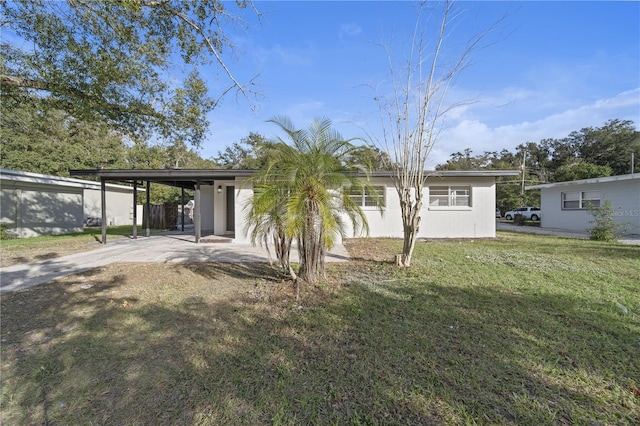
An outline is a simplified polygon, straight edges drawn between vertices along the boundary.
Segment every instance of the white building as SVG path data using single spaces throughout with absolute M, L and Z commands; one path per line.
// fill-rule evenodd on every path
M 495 177 L 517 175 L 518 171 L 488 171 L 450 171 L 432 172 L 426 180 L 424 187 L 424 198 L 418 238 L 494 238 L 496 229 L 495 224 L 496 193 Z M 366 201 L 365 193 L 361 205 L 369 224 L 371 237 L 382 237 L 403 238 L 403 232 L 400 202 L 393 181 L 387 172 L 378 172 L 373 175 L 371 183 L 382 196 L 383 206 L 382 213 Z
M 592 226 L 593 215 L 589 211 L 589 205 L 600 206 L 604 205 L 605 201 L 610 201 L 614 210 L 615 221 L 626 224 L 626 234 L 640 234 L 640 173 L 553 183 L 525 187 L 528 189 L 541 189 L 541 209 L 543 213 L 540 226 L 547 228 L 559 228 L 580 231 L 585 231 Z
M 195 190 L 194 231 L 197 242 L 202 235 L 231 237 L 236 242 L 249 243 L 245 223 L 245 207 L 253 194 L 253 189 L 248 179 L 256 172 L 251 170 L 184 170 L 75 170 L 72 174 L 82 176 L 96 176 L 105 181 L 120 182 L 152 182 Z M 498 176 L 517 176 L 518 170 L 482 170 L 478 171 L 446 171 L 430 172 L 425 184 L 425 194 L 419 238 L 495 238 L 495 181 Z M 372 205 L 369 194 L 353 195 L 364 211 L 370 230 L 369 236 L 401 238 L 403 234 L 399 199 L 389 172 L 375 172 L 371 177 L 371 183 L 383 200 L 382 213 Z M 353 230 L 348 230 L 348 235 L 353 235 Z
M 8 232 L 20 238 L 53 234 L 62 234 L 82 231 L 85 220 L 89 217 L 101 218 L 101 183 L 97 182 L 4 169 L 0 169 L 0 222 L 6 225 Z M 129 186 L 106 184 L 107 208 L 107 225 L 124 225 L 132 223 L 133 213 L 133 189 Z M 137 215 L 139 224 L 143 218 L 141 213 Z

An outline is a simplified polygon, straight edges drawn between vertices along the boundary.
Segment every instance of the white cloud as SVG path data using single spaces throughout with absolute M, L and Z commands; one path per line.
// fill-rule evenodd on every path
M 359 25 L 355 23 L 350 23 L 346 24 L 342 24 L 340 28 L 338 34 L 340 38 L 356 36 L 362 33 L 362 27 Z
M 312 63 L 311 59 L 308 55 L 298 52 L 297 49 L 286 49 L 280 45 L 276 45 L 271 49 L 274 54 L 279 57 L 283 64 L 291 66 L 308 65 Z M 309 52 L 306 49 L 305 52 Z
M 446 162 L 452 153 L 471 148 L 476 155 L 486 151 L 514 150 L 517 145 L 527 142 L 536 142 L 548 138 L 561 138 L 576 130 L 586 127 L 602 126 L 608 119 L 630 119 L 640 126 L 640 88 L 629 90 L 607 98 L 600 99 L 581 105 L 560 100 L 561 111 L 544 113 L 535 109 L 535 104 L 545 95 L 512 87 L 483 102 L 464 106 L 449 118 L 449 126 L 442 133 L 432 152 L 427 168 Z M 203 146 L 202 155 L 206 158 L 214 156 L 227 145 L 239 141 L 254 131 L 270 138 L 279 135 L 277 127 L 265 121 L 280 113 L 290 118 L 296 127 L 305 128 L 317 117 L 329 117 L 344 137 L 365 136 L 366 132 L 380 133 L 377 111 L 368 111 L 366 115 L 352 112 L 351 108 L 331 104 L 319 99 L 303 99 L 286 105 L 268 104 L 263 111 L 255 113 L 241 113 L 239 108 L 229 105 L 218 110 L 210 116 L 212 124 L 210 136 Z M 503 105 L 509 98 L 517 101 Z
M 271 47 L 258 47 L 253 50 L 253 54 L 256 58 L 256 62 L 264 66 L 264 65 L 277 59 L 279 63 L 288 66 L 306 66 L 312 64 L 313 60 L 310 54 L 314 50 L 309 46 L 302 49 L 287 47 L 277 44 Z
M 634 121 L 636 126 L 640 125 L 640 88 L 636 88 L 605 99 L 600 99 L 590 103 L 545 116 L 537 120 L 530 121 L 526 120 L 512 123 L 493 126 L 482 120 L 462 118 L 458 115 L 449 118 L 457 121 L 442 133 L 438 143 L 434 148 L 429 164 L 430 168 L 445 162 L 453 152 L 461 152 L 466 148 L 471 148 L 475 154 L 480 154 L 485 151 L 499 151 L 503 149 L 513 150 L 519 144 L 529 142 L 538 142 L 543 139 L 550 138 L 563 138 L 573 131 L 588 127 L 595 127 L 603 125 L 608 119 L 626 119 Z

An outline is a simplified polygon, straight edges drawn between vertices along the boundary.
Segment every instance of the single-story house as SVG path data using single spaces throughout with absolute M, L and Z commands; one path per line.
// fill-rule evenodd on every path
M 603 206 L 606 201 L 610 201 L 614 210 L 614 217 L 616 222 L 626 224 L 628 234 L 640 234 L 640 173 L 552 183 L 528 186 L 524 189 L 530 190 L 537 189 L 541 190 L 541 208 L 542 214 L 541 227 L 586 231 L 594 225 L 589 222 L 595 218 L 589 211 L 589 205 L 597 206 Z
M 87 218 L 101 218 L 102 213 L 101 192 L 101 183 L 99 182 L 5 169 L 0 169 L 0 223 L 7 225 L 7 232 L 20 238 L 44 235 L 80 232 Z M 106 225 L 123 225 L 132 223 L 133 215 L 133 187 L 107 183 L 105 191 L 107 201 L 106 218 Z M 137 219 L 141 223 L 142 215 L 138 214 Z
M 151 182 L 195 190 L 193 219 L 196 242 L 200 241 L 201 235 L 230 237 L 235 242 L 248 243 L 247 230 L 244 224 L 245 206 L 254 193 L 249 178 L 255 174 L 255 170 L 201 169 L 165 169 L 161 170 L 71 170 L 73 176 L 92 176 L 100 178 L 101 182 L 139 183 L 146 181 L 147 185 Z M 425 184 L 425 196 L 419 238 L 495 238 L 496 177 L 518 175 L 518 170 L 481 170 L 477 171 L 445 171 L 429 172 Z M 372 205 L 370 194 L 354 194 L 354 198 L 361 204 L 369 224 L 371 237 L 388 237 L 401 238 L 403 234 L 399 201 L 390 171 L 377 171 L 370 176 L 371 183 L 382 197 L 383 205 L 382 213 Z M 103 240 L 107 236 L 103 229 Z

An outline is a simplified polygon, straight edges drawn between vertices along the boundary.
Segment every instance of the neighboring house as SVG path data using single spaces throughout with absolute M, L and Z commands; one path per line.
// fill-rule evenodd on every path
M 195 236 L 198 243 L 202 235 L 232 237 L 235 242 L 248 243 L 247 230 L 244 224 L 245 208 L 253 193 L 249 178 L 256 172 L 251 170 L 185 170 L 71 170 L 73 176 L 94 176 L 110 182 L 151 182 L 195 190 L 193 219 Z M 518 170 L 483 170 L 479 171 L 445 171 L 431 172 L 425 183 L 424 202 L 419 238 L 495 238 L 495 181 L 498 176 L 517 176 Z M 399 200 L 389 171 L 373 173 L 371 183 L 382 197 L 384 205 L 381 213 L 373 204 L 370 194 L 353 194 L 364 210 L 370 228 L 369 236 L 402 238 L 403 234 Z M 349 228 L 349 235 L 354 235 Z
M 85 220 L 90 217 L 101 218 L 101 183 L 97 182 L 4 169 L 0 169 L 0 222 L 7 226 L 7 232 L 21 238 L 43 235 L 72 233 L 82 231 Z M 127 186 L 108 184 L 106 188 L 107 208 L 107 225 L 123 225 L 132 223 L 133 213 L 133 189 Z M 139 224 L 142 219 L 142 213 L 137 215 Z
M 640 173 L 631 174 L 571 181 L 528 186 L 526 190 L 537 189 L 541 190 L 541 209 L 544 213 L 541 222 L 541 227 L 552 228 L 559 228 L 580 231 L 585 231 L 592 226 L 593 215 L 589 211 L 589 205 L 598 206 L 603 206 L 606 200 L 611 201 L 616 222 L 627 224 L 627 234 L 640 234 Z

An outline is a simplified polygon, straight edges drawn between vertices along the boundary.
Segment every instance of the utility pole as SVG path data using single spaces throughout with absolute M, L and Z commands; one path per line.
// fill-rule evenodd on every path
M 525 203 L 524 196 L 525 178 L 526 168 L 526 150 L 523 150 L 523 160 L 521 168 L 522 174 L 521 192 L 522 200 L 522 205 L 526 204 Z

